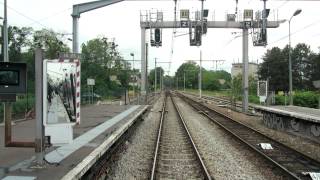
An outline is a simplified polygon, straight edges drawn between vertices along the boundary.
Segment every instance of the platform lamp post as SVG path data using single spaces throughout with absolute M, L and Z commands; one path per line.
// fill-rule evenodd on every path
M 134 53 L 130 53 L 130 57 L 131 55 L 133 59 L 132 58 L 133 63 L 132 67 L 133 65 L 133 69 L 134 81 L 133 86 L 133 99 L 135 96 L 135 85 L 136 79 L 134 67 L 134 60 L 135 62 L 134 57 Z
M 292 93 L 293 89 L 292 78 L 292 68 L 291 51 L 291 21 L 293 17 L 298 15 L 300 14 L 302 10 L 301 9 L 297 9 L 291 17 L 288 22 L 289 22 L 289 94 L 290 102 L 289 100 L 290 105 L 293 105 L 293 97 Z

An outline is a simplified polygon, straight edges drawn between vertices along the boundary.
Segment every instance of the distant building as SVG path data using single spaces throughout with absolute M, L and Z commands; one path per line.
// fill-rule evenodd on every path
M 242 73 L 243 63 L 233 63 L 232 65 L 231 74 L 232 78 L 233 78 L 239 75 L 239 74 L 242 75 Z M 258 65 L 259 64 L 250 62 L 249 65 L 249 76 L 253 76 L 256 79 L 258 79 L 258 73 L 257 75 L 258 69 Z

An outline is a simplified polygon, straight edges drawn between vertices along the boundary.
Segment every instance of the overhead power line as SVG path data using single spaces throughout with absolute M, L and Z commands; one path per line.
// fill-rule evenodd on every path
M 68 8 L 63 10 L 62 10 L 54 13 L 49 16 L 43 18 L 38 20 L 37 21 L 32 23 L 26 26 L 30 26 L 36 23 L 36 22 L 40 22 L 50 19 L 59 15 L 63 13 L 72 9 L 73 8 Z
M 39 20 L 36 20 L 15 9 L 7 5 L 8 9 L 9 9 L 21 16 L 31 21 L 33 23 L 31 23 L 25 26 L 30 26 L 34 24 L 37 24 L 45 28 L 50 29 L 50 28 L 40 22 L 54 17 L 55 17 L 60 14 L 67 11 L 72 9 L 73 8 L 68 8 L 57 12 L 52 14 L 52 15 L 46 17 Z M 3 4 L 3 2 L 0 2 L 0 4 Z
M 9 6 L 7 6 L 7 8 L 13 11 L 23 17 L 33 22 L 46 28 L 47 28 L 47 27 L 39 22 L 28 16 Z M 0 4 L 3 4 L 3 2 L 0 2 Z
M 296 31 L 292 33 L 291 32 L 291 36 L 292 36 L 305 30 L 306 29 L 307 29 L 313 26 L 318 24 L 319 22 L 320 24 L 320 19 L 317 20 L 311 23 Z M 268 45 L 273 44 L 287 38 L 289 35 L 286 35 L 282 37 L 277 40 L 273 41 L 274 42 L 268 43 L 270 44 Z

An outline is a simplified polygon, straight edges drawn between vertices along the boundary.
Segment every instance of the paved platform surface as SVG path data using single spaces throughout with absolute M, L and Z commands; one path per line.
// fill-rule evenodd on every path
M 259 110 L 266 111 L 274 113 L 279 114 L 286 116 L 294 117 L 300 119 L 313 122 L 320 123 L 320 110 L 318 109 L 309 108 L 296 106 L 260 106 L 256 105 L 255 108 Z
M 144 106 L 130 106 L 108 105 L 92 105 L 82 107 L 81 116 L 81 125 L 74 127 L 74 138 L 78 140 L 78 144 L 74 144 L 77 148 L 72 152 L 70 152 L 70 146 L 65 146 L 64 149 L 70 154 L 68 155 L 57 153 L 60 148 L 51 148 L 45 151 L 47 155 L 51 153 L 51 159 L 59 159 L 59 164 L 46 164 L 45 169 L 39 169 L 33 166 L 35 158 L 34 149 L 32 148 L 8 148 L 4 147 L 3 136 L 4 138 L 4 127 L 0 127 L 0 180 L 4 174 L 7 176 L 23 176 L 32 178 L 33 177 L 37 177 L 37 179 L 56 179 L 60 179 L 83 161 L 83 160 L 94 152 L 98 155 L 97 153 L 102 152 L 101 145 L 108 140 L 114 138 L 114 133 L 117 129 L 121 129 L 123 125 L 127 125 L 128 121 L 132 121 L 136 114 L 147 108 Z M 21 141 L 33 141 L 35 136 L 35 120 L 29 120 L 17 123 L 13 127 L 13 139 Z M 98 129 L 100 133 L 94 133 L 93 128 Z M 94 136 L 87 137 L 88 134 L 94 134 Z M 78 146 L 80 142 L 82 146 Z M 85 139 L 89 142 L 84 142 Z M 56 154 L 53 157 L 52 154 Z

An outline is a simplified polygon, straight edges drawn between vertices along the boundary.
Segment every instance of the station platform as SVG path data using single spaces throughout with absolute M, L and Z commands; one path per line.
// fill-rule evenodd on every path
M 279 130 L 290 132 L 304 136 L 312 139 L 316 141 L 320 142 L 320 110 L 318 109 L 294 106 L 261 106 L 255 105 L 254 108 L 258 111 L 262 113 L 263 117 L 263 122 L 267 127 Z
M 0 127 L 0 156 L 0 179 L 7 180 L 15 179 L 19 180 L 44 179 L 78 179 L 88 171 L 98 160 L 121 136 L 134 122 L 146 112 L 148 106 L 132 105 L 128 106 L 110 105 L 91 105 L 82 107 L 81 116 L 81 124 L 74 127 L 74 139 L 72 143 L 57 147 L 53 147 L 46 149 L 45 156 L 45 161 L 47 161 L 43 167 L 36 166 L 34 148 L 20 148 L 4 147 L 4 126 Z M 13 126 L 13 139 L 21 141 L 33 141 L 35 137 L 35 119 L 26 121 L 16 122 Z

